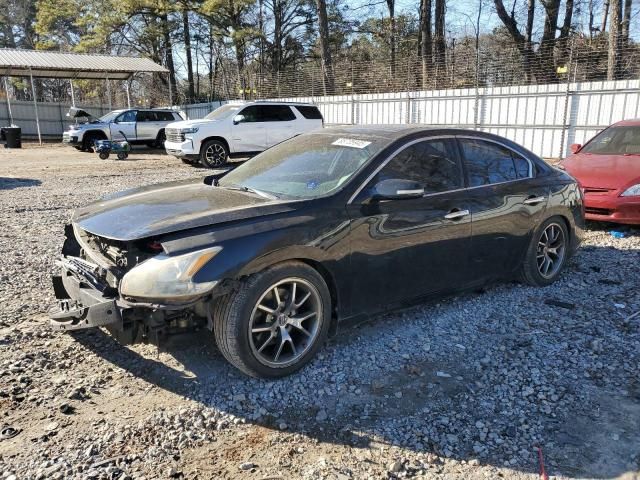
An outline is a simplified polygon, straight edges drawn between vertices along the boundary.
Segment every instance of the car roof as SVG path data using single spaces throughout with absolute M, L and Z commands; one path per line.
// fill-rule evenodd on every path
M 392 141 L 416 134 L 425 133 L 434 133 L 446 135 L 470 135 L 488 138 L 499 138 L 502 140 L 509 141 L 507 139 L 489 133 L 476 130 L 453 127 L 414 124 L 412 125 L 369 125 L 347 126 L 339 126 L 327 127 L 317 133 L 325 132 L 334 134 L 355 135 L 366 137 L 368 136 L 387 139 Z
M 318 106 L 308 102 L 287 101 L 269 100 L 237 100 L 228 102 L 227 104 L 232 105 L 262 105 L 266 104 L 273 105 L 301 106 L 307 106 L 316 107 Z
M 640 126 L 640 119 L 626 119 L 628 120 L 623 120 L 612 125 L 619 126 Z

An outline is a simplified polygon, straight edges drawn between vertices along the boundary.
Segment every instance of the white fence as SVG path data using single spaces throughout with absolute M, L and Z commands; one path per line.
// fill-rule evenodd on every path
M 408 92 L 380 94 L 290 98 L 286 100 L 313 102 L 319 106 L 327 125 L 340 124 L 422 124 L 430 126 L 452 126 L 477 129 L 497 134 L 512 139 L 539 155 L 552 158 L 564 156 L 572 143 L 583 143 L 608 125 L 620 120 L 640 117 L 640 80 L 627 80 L 529 86 Z
M 551 158 L 564 156 L 571 143 L 583 143 L 602 129 L 619 120 L 640 117 L 640 80 L 626 80 L 531 86 L 425 91 L 316 97 L 301 97 L 284 99 L 316 103 L 320 109 L 327 125 L 354 124 L 422 124 L 430 126 L 453 126 L 483 130 L 510 138 L 542 156 Z M 60 137 L 69 121 L 65 116 L 68 106 L 63 104 L 39 103 L 38 108 L 42 131 L 45 136 Z M 32 102 L 11 102 L 14 123 L 22 127 L 25 136 L 34 136 L 36 132 L 34 108 Z M 226 102 L 211 102 L 177 107 L 191 118 L 200 118 Z M 6 100 L 0 104 L 0 126 L 9 124 Z M 86 107 L 89 112 L 96 115 L 107 113 L 105 109 Z

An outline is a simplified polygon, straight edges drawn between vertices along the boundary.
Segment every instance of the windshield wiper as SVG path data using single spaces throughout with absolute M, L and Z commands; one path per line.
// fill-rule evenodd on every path
M 262 197 L 274 200 L 279 198 L 277 195 L 252 188 L 251 187 L 235 185 L 223 186 L 219 186 L 226 189 L 231 190 L 241 191 L 258 195 Z

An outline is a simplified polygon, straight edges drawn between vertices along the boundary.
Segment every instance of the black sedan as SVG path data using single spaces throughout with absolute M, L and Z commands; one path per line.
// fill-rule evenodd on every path
M 68 227 L 60 264 L 63 271 L 52 279 L 60 308 L 50 319 L 55 328 L 67 330 L 103 326 L 122 343 L 157 342 L 167 335 L 205 327 L 212 330 L 222 355 L 243 372 L 260 378 L 288 375 L 308 362 L 341 321 L 361 319 L 383 311 L 500 280 L 519 279 L 531 285 L 545 286 L 556 280 L 580 241 L 583 214 L 582 195 L 574 179 L 515 143 L 494 135 L 468 130 L 386 127 L 326 129 L 283 142 L 223 175 L 140 188 L 112 195 L 77 211 Z

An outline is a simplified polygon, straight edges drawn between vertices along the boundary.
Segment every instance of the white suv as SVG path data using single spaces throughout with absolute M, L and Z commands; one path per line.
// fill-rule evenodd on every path
M 208 167 L 218 167 L 226 163 L 230 155 L 245 154 L 260 152 L 276 144 L 302 133 L 323 127 L 323 119 L 317 107 L 310 104 L 282 102 L 259 102 L 236 102 L 225 104 L 212 112 L 202 119 L 176 122 L 167 125 L 165 146 L 167 153 L 177 157 L 188 163 L 195 163 L 199 162 Z

